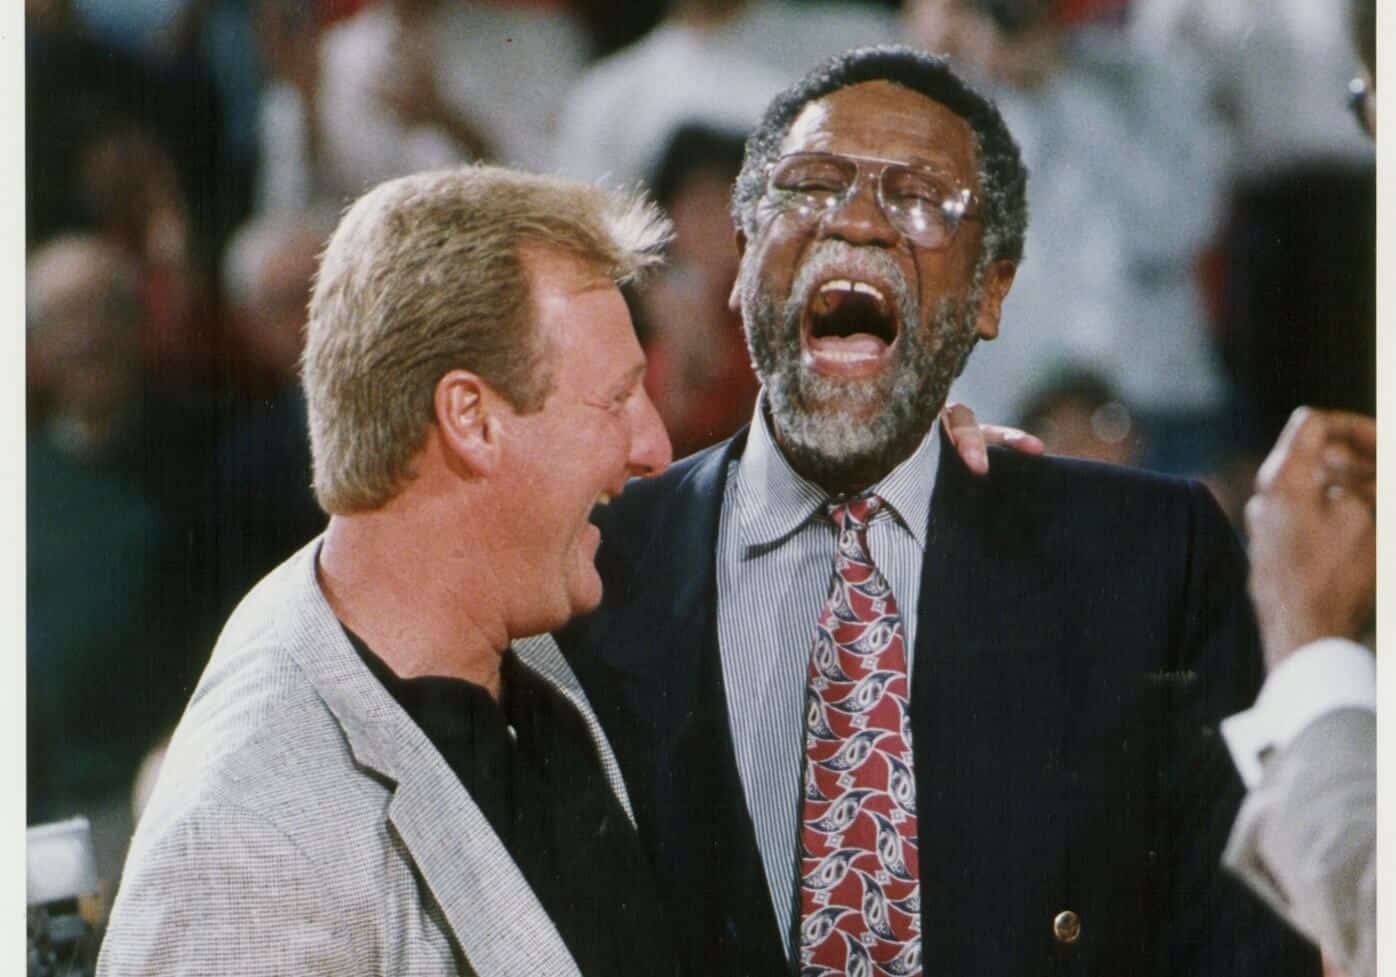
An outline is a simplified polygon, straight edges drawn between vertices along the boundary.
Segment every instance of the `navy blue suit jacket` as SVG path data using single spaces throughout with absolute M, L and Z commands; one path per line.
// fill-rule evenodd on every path
M 1220 856 L 1243 790 L 1217 731 L 1219 719 L 1252 703 L 1262 677 L 1261 657 L 1244 583 L 1244 559 L 1233 533 L 1208 493 L 1196 484 L 1097 465 L 992 452 L 991 475 L 976 479 L 947 445 L 933 496 L 922 579 L 912 697 L 926 972 L 959 975 L 1169 975 L 1175 977 L 1318 974 L 1317 957 L 1219 868 Z M 776 918 L 769 897 L 732 747 L 717 647 L 715 554 L 719 511 L 728 463 L 742 449 L 739 438 L 680 462 L 661 477 L 635 483 L 598 515 L 605 601 L 559 637 L 615 747 L 682 953 L 694 975 L 773 975 L 788 972 L 779 937 L 792 920 Z M 1080 917 L 1080 936 L 1068 945 L 1054 935 L 1054 917 L 1068 909 Z

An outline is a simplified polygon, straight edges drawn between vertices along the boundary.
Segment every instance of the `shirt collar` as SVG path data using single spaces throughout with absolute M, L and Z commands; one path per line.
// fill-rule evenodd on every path
M 826 491 L 795 472 L 772 437 L 766 415 L 764 390 L 759 396 L 745 446 L 736 473 L 737 522 L 743 543 L 749 547 L 768 547 L 782 542 L 824 507 L 831 498 Z M 933 490 L 938 470 L 940 439 L 934 425 L 913 453 L 868 490 L 879 495 L 923 550 Z

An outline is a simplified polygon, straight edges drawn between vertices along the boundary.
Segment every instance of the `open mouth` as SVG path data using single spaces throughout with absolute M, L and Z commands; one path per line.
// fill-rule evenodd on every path
M 834 277 L 816 289 L 807 306 L 805 320 L 805 347 L 814 366 L 824 372 L 855 374 L 874 368 L 887 356 L 899 336 L 898 317 L 884 289 L 865 281 Z

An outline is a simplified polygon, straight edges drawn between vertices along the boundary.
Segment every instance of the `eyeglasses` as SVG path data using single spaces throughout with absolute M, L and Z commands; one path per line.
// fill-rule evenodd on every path
M 979 218 L 972 212 L 973 194 L 967 189 L 956 188 L 931 170 L 893 161 L 822 153 L 795 153 L 779 158 L 768 166 L 767 198 L 773 206 L 811 223 L 837 211 L 852 198 L 863 175 L 875 180 L 877 202 L 890 224 L 910 241 L 931 250 L 948 246 L 962 221 Z
M 1373 95 L 1371 86 L 1364 77 L 1355 77 L 1349 82 L 1347 99 L 1348 107 L 1360 128 L 1369 135 L 1374 135 L 1372 127 L 1369 105 Z

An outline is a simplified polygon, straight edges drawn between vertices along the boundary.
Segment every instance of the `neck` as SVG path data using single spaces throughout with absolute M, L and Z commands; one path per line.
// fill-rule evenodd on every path
M 798 451 L 790 451 L 777 437 L 777 442 L 790 465 L 801 477 L 823 489 L 832 498 L 856 496 L 882 479 L 892 469 L 872 463 L 835 467 L 819 459 L 803 457 Z
M 319 558 L 318 573 L 321 588 L 339 620 L 358 635 L 389 668 L 403 678 L 439 676 L 463 679 L 482 686 L 498 699 L 502 657 L 509 647 L 509 637 L 498 608 L 480 588 L 479 568 L 489 563 L 458 525 L 445 532 L 427 507 L 404 503 L 401 495 L 376 511 L 332 517 Z

